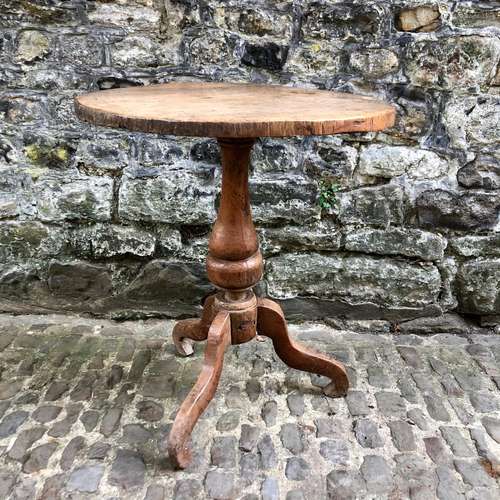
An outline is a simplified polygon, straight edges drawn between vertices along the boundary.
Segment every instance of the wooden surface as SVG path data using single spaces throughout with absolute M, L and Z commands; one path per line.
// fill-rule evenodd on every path
M 75 108 L 79 118 L 99 125 L 146 132 L 190 136 L 223 137 L 245 137 L 311 135 L 321 135 L 348 132 L 360 132 L 381 130 L 393 124 L 395 114 L 393 106 L 367 97 L 349 94 L 281 86 L 241 84 L 180 82 L 174 83 L 107 90 L 81 95 L 75 99 Z
M 174 466 L 185 469 L 191 460 L 190 436 L 195 424 L 212 399 L 216 391 L 222 370 L 225 349 L 231 342 L 231 328 L 230 317 L 228 313 L 222 311 L 217 314 L 209 328 L 203 366 L 196 383 L 182 404 L 177 414 L 168 438 L 168 451 Z
M 292 368 L 329 377 L 331 382 L 323 388 L 325 394 L 332 397 L 346 396 L 349 385 L 347 373 L 343 364 L 325 355 L 308 348 L 292 340 L 288 332 L 285 318 L 280 306 L 271 300 L 260 298 L 258 302 L 257 321 L 257 334 L 271 338 L 276 352 L 282 361 Z
M 228 290 L 242 290 L 253 287 L 261 278 L 263 270 L 263 262 L 259 247 L 258 239 L 252 219 L 248 186 L 248 170 L 253 139 L 224 139 L 218 141 L 221 149 L 222 165 L 222 187 L 218 214 L 209 239 L 209 251 L 206 264 L 208 277 L 211 282 L 221 288 Z

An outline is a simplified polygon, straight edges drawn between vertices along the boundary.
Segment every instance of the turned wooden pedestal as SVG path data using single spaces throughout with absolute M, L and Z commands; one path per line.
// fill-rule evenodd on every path
M 331 382 L 323 389 L 328 396 L 343 396 L 349 387 L 345 369 L 341 363 L 301 345 L 290 338 L 283 312 L 278 304 L 268 299 L 257 298 L 251 288 L 262 278 L 263 262 L 252 218 L 248 188 L 248 174 L 251 149 L 257 137 L 326 134 L 342 132 L 380 130 L 394 122 L 394 111 L 390 106 L 367 98 L 324 91 L 311 91 L 279 86 L 179 83 L 139 88 L 119 89 L 87 94 L 76 99 L 75 106 L 79 117 L 96 124 L 169 134 L 217 137 L 222 155 L 222 185 L 219 212 L 211 234 L 206 264 L 209 280 L 221 291 L 205 300 L 202 318 L 179 321 L 173 329 L 173 340 L 180 355 L 191 355 L 193 341 L 207 341 L 203 367 L 196 383 L 178 411 L 168 439 L 169 454 L 175 466 L 185 468 L 191 460 L 190 435 L 199 417 L 215 394 L 222 370 L 225 350 L 229 344 L 240 344 L 251 340 L 258 334 L 270 338 L 279 357 L 290 367 L 330 377 Z

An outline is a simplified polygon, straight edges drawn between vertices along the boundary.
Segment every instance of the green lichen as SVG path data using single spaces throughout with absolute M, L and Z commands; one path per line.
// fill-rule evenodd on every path
M 32 168 L 27 168 L 26 171 L 31 177 L 34 181 L 38 180 L 42 175 L 46 173 L 48 169 L 43 167 L 30 167 Z
M 66 166 L 70 159 L 70 151 L 66 147 L 61 145 L 55 146 L 41 145 L 34 143 L 25 146 L 25 156 L 34 164 L 43 167 L 57 167 Z

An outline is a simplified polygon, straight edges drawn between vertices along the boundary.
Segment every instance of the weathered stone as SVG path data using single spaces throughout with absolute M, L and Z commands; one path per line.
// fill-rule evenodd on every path
M 443 442 L 439 437 L 434 436 L 424 438 L 424 442 L 427 453 L 434 463 L 438 465 L 448 463 L 450 460 L 450 455 L 445 448 Z
M 159 421 L 163 417 L 164 411 L 163 406 L 153 401 L 148 400 L 144 400 L 137 403 L 137 417 L 143 420 L 150 422 L 154 422 Z
M 292 457 L 287 460 L 285 472 L 286 477 L 291 480 L 297 481 L 301 481 L 306 480 L 309 475 L 310 466 L 303 458 L 299 457 Z
M 4 382 L 0 382 L 0 400 L 8 399 L 19 393 L 22 386 L 22 380 L 13 380 L 15 381 Z
M 351 53 L 349 57 L 349 63 L 353 69 L 369 78 L 379 78 L 396 71 L 398 67 L 399 63 L 397 54 L 390 50 L 386 49 L 369 49 L 364 51 Z
M 232 468 L 236 466 L 236 445 L 237 441 L 234 436 L 224 436 L 220 437 L 214 437 L 213 444 L 211 450 L 211 461 L 213 465 L 223 468 Z
M 357 173 L 368 176 L 376 177 L 389 178 L 405 175 L 412 179 L 431 179 L 443 176 L 447 173 L 448 165 L 446 161 L 439 157 L 436 153 L 426 150 L 418 150 L 403 146 L 388 146 L 379 144 L 375 144 L 364 147 L 361 151 L 359 159 L 359 165 Z
M 355 421 L 354 428 L 356 438 L 361 446 L 365 448 L 376 448 L 384 445 L 381 437 L 378 431 L 378 427 L 374 421 L 367 419 L 360 419 Z
M 410 257 L 419 257 L 426 261 L 439 260 L 443 259 L 445 249 L 447 244 L 446 239 L 439 235 L 416 229 L 405 229 L 394 228 L 385 230 L 373 229 L 357 229 L 347 233 L 345 240 L 345 248 L 351 251 L 384 255 L 402 255 Z
M 85 412 L 81 415 L 80 419 L 84 426 L 86 431 L 90 432 L 94 429 L 97 424 L 100 415 L 98 411 L 92 410 L 90 410 Z
M 399 186 L 385 185 L 380 187 L 369 187 L 357 189 L 349 192 L 342 192 L 337 194 L 338 202 L 338 218 L 342 224 L 367 224 L 385 227 L 389 225 L 399 225 L 403 223 L 405 215 L 404 198 L 404 194 Z
M 109 476 L 109 483 L 125 490 L 142 487 L 146 470 L 146 467 L 142 458 L 138 453 L 130 450 L 122 449 L 118 449 L 115 460 L 114 459 Z
M 311 253 L 306 262 L 300 254 L 287 254 L 283 256 L 267 259 L 267 271 L 268 291 L 271 296 L 279 298 L 290 298 L 299 295 L 309 295 L 331 299 L 336 298 L 356 303 L 371 302 L 386 306 L 423 306 L 437 300 L 441 282 L 438 270 L 432 266 L 424 267 L 389 259 L 377 259 L 359 256 L 330 256 Z M 401 279 L 396 285 L 393 278 L 397 274 Z
M 278 411 L 277 407 L 277 403 L 274 401 L 267 401 L 262 407 L 261 415 L 267 427 L 272 426 L 276 424 L 277 412 Z
M 451 146 L 464 149 L 473 148 L 478 148 L 484 153 L 486 148 L 490 146 L 495 147 L 498 141 L 498 136 L 497 131 L 500 124 L 500 119 L 497 111 L 500 100 L 500 96 L 490 95 L 479 96 L 463 96 L 450 98 L 448 103 L 443 112 L 443 120 L 447 133 L 449 137 Z M 491 64 L 491 60 L 487 63 Z M 475 58 L 470 61 L 475 61 Z
M 457 277 L 457 284 L 459 304 L 460 311 L 473 314 L 498 314 L 500 311 L 500 259 L 480 259 L 466 262 L 460 267 Z
M 353 500 L 366 492 L 364 480 L 358 471 L 338 469 L 336 470 L 332 470 L 326 477 L 326 487 L 329 497 L 333 499 L 338 499 Z
M 469 397 L 472 405 L 477 412 L 486 413 L 494 412 L 500 410 L 500 401 L 496 398 L 496 394 L 492 392 L 474 392 L 469 394 Z
M 84 493 L 92 493 L 97 491 L 104 472 L 104 468 L 103 465 L 97 464 L 87 464 L 79 467 L 73 470 L 69 478 L 66 488 L 70 491 L 78 491 Z
M 356 391 L 350 390 L 347 394 L 346 400 L 348 408 L 350 413 L 353 417 L 357 416 L 361 416 L 368 415 L 370 412 L 366 398 L 365 393 L 361 391 Z
M 49 387 L 45 395 L 45 401 L 55 401 L 61 397 L 69 388 L 69 384 L 64 381 L 53 381 Z
M 350 456 L 349 449 L 346 441 L 339 439 L 334 439 L 332 440 L 328 440 L 321 442 L 320 447 L 320 454 L 329 462 L 336 465 L 345 466 L 349 464 Z
M 21 31 L 17 41 L 17 59 L 23 62 L 29 63 L 35 60 L 42 59 L 49 51 L 49 39 L 43 32 L 34 30 Z
M 458 427 L 442 426 L 440 429 L 442 435 L 450 447 L 454 456 L 457 457 L 469 457 L 473 455 L 473 452 L 470 444 L 463 435 Z
M 279 500 L 279 484 L 277 479 L 273 477 L 269 477 L 262 483 L 261 490 L 261 494 L 262 500 Z
M 450 246 L 459 256 L 470 257 L 488 256 L 488 255 L 500 257 L 500 234 L 494 232 L 494 234 L 487 236 L 466 235 L 461 237 L 455 238 L 449 240 Z
M 66 446 L 62 453 L 60 461 L 60 465 L 62 470 L 67 470 L 71 468 L 75 459 L 77 455 L 85 446 L 85 438 L 82 436 L 75 436 Z
M 399 326 L 400 332 L 406 334 L 418 334 L 441 333 L 452 333 L 467 334 L 473 329 L 473 325 L 464 320 L 462 317 L 456 314 L 449 313 L 443 315 L 431 318 L 417 318 L 413 320 L 402 322 Z
M 69 263 L 54 261 L 50 263 L 48 271 L 48 286 L 50 291 L 57 296 L 75 298 L 95 299 L 107 296 L 111 293 L 112 286 L 111 277 L 107 267 L 78 261 Z
M 239 449 L 243 451 L 248 452 L 253 451 L 259 439 L 260 435 L 260 428 L 256 427 L 246 424 L 241 424 L 241 433 L 239 443 Z
M 493 157 L 485 157 L 476 158 L 473 162 L 467 164 L 457 172 L 457 179 L 460 185 L 464 187 L 469 188 L 492 190 L 500 189 L 500 166 L 498 162 L 493 159 Z
M 252 201 L 252 209 L 253 217 L 256 222 L 268 224 L 288 222 L 293 223 L 303 223 L 319 219 L 321 209 L 317 201 L 317 184 L 304 176 L 286 174 L 286 176 L 278 177 L 269 175 L 256 177 L 250 181 L 250 194 Z
M 386 461 L 383 457 L 376 455 L 365 455 L 360 471 L 366 483 L 367 489 L 369 491 L 373 494 L 382 494 L 387 492 L 391 489 L 392 483 L 392 473 Z
M 37 206 L 38 216 L 42 221 L 53 222 L 59 222 L 71 220 L 92 221 L 108 221 L 111 217 L 112 189 L 112 180 L 102 177 L 87 177 L 83 179 L 79 178 L 73 180 L 67 179 L 44 179 L 38 183 L 35 195 Z
M 411 425 L 406 422 L 400 420 L 396 421 L 389 422 L 389 426 L 394 444 L 396 448 L 400 451 L 414 451 L 416 448 L 416 444 L 414 436 Z
M 110 450 L 110 445 L 106 443 L 102 442 L 97 442 L 90 446 L 87 454 L 87 458 L 92 459 L 98 460 L 102 460 L 106 458 Z
M 265 434 L 259 442 L 258 445 L 258 451 L 260 456 L 261 462 L 261 466 L 263 470 L 271 469 L 275 467 L 277 462 L 277 457 L 273 442 L 269 434 Z
M 438 483 L 436 492 L 439 499 L 448 500 L 458 500 L 463 498 L 463 486 L 456 474 L 453 470 L 446 466 L 441 465 L 436 468 L 436 472 L 438 477 Z
M 123 426 L 123 441 L 133 446 L 141 445 L 145 444 L 153 438 L 152 433 L 143 426 L 139 424 L 128 424 Z
M 78 251 L 83 251 L 85 255 L 89 255 L 93 258 L 98 259 L 119 256 L 136 256 L 140 257 L 151 256 L 155 249 L 155 237 L 148 232 L 134 227 L 113 225 L 106 226 L 99 224 L 87 228 L 83 228 L 73 235 L 74 243 Z
M 209 498 L 219 499 L 232 498 L 235 492 L 234 478 L 233 474 L 216 471 L 209 471 L 205 477 L 205 489 Z
M 0 261 L 4 262 L 13 261 L 22 258 L 29 258 L 36 257 L 40 258 L 54 256 L 63 251 L 64 243 L 64 232 L 54 228 L 50 228 L 38 222 L 32 221 L 5 221 L 0 226 Z
M 212 291 L 212 285 L 208 282 L 204 268 L 200 263 L 186 263 L 178 261 L 152 260 L 146 264 L 132 282 L 120 293 L 108 299 L 101 306 L 106 309 L 110 308 L 121 311 L 125 308 L 144 310 L 164 311 L 170 314 L 180 314 L 193 313 L 194 305 L 198 305 L 203 297 Z
M 103 417 L 100 428 L 100 433 L 107 437 L 108 437 L 115 432 L 118 427 L 122 414 L 122 408 L 111 408 L 107 410 Z
M 210 168 L 196 171 L 185 167 L 166 172 L 164 176 L 148 177 L 135 177 L 127 176 L 123 178 L 119 196 L 119 216 L 124 219 L 134 221 L 142 221 L 163 222 L 171 224 L 204 224 L 212 222 L 214 218 L 214 199 L 213 174 Z
M 417 215 L 419 224 L 425 227 L 459 229 L 457 230 L 486 229 L 491 227 L 496 223 L 500 206 L 500 198 L 492 193 L 484 192 L 468 192 L 459 194 L 441 189 L 425 191 L 416 198 Z
M 454 462 L 455 467 L 466 483 L 473 487 L 483 487 L 493 488 L 493 479 L 489 477 L 485 470 L 481 466 L 479 462 L 475 461 L 471 462 L 466 460 L 458 460 L 457 458 Z
M 287 396 L 287 404 L 291 415 L 296 416 L 302 416 L 305 410 L 304 399 L 303 395 L 298 393 L 292 393 Z
M 15 411 L 5 416 L 0 423 L 0 438 L 4 438 L 13 434 L 17 431 L 17 430 L 24 422 L 27 418 L 29 414 L 25 411 Z
M 428 6 L 424 5 L 413 8 L 402 9 L 397 16 L 397 26 L 399 30 L 415 32 L 429 32 L 434 31 L 441 25 L 439 8 L 436 6 Z
M 424 396 L 425 403 L 430 416 L 435 420 L 440 421 L 450 421 L 450 416 L 443 403 L 441 398 L 438 398 L 437 396 L 429 394 L 429 395 Z
M 482 423 L 487 432 L 493 440 L 494 439 L 498 443 L 500 443 L 500 420 L 493 417 L 486 416 L 481 419 Z
M 412 84 L 427 87 L 433 87 L 450 90 L 459 88 L 470 89 L 486 89 L 493 77 L 495 68 L 500 56 L 500 42 L 493 37 L 491 38 L 479 36 L 459 36 L 437 41 L 425 41 L 417 42 L 409 47 L 405 60 L 406 72 Z
M 144 500 L 162 500 L 165 498 L 164 493 L 164 489 L 161 485 L 157 484 L 153 484 L 148 487 Z M 196 498 L 196 496 L 192 496 L 189 498 Z M 180 498 L 178 497 L 173 497 L 176 498 Z
M 181 479 L 176 482 L 174 490 L 173 500 L 197 500 L 202 498 L 202 494 L 203 488 L 199 481 L 191 479 Z M 163 495 L 161 498 L 164 499 Z
M 386 391 L 381 392 L 377 392 L 375 396 L 377 403 L 378 409 L 386 416 L 391 417 L 404 416 L 406 411 L 406 405 L 404 401 L 399 394 Z
M 368 6 L 352 5 L 347 3 L 335 4 L 331 4 L 319 2 L 312 2 L 304 12 L 304 19 L 301 27 L 304 38 L 309 39 L 325 39 L 329 40 L 342 39 L 351 39 L 358 40 L 364 37 L 369 40 L 382 29 L 382 16 L 381 12 L 373 6 Z
M 11 459 L 18 461 L 24 461 L 27 450 L 39 439 L 41 438 L 46 431 L 45 427 L 40 426 L 38 427 L 33 427 L 24 431 L 25 432 L 20 433 L 9 450 L 8 455 Z
M 58 443 L 54 442 L 50 442 L 39 446 L 33 449 L 30 453 L 27 459 L 23 465 L 23 471 L 28 474 L 30 473 L 37 472 L 43 469 L 47 468 L 49 459 L 58 447 Z
M 303 431 L 299 425 L 291 423 L 287 423 L 281 426 L 280 436 L 281 440 L 284 447 L 288 449 L 291 453 L 296 454 L 300 454 L 304 449 L 304 436 Z

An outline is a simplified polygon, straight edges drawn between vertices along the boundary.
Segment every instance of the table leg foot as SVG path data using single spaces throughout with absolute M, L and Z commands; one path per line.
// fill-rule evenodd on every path
M 215 295 L 209 295 L 204 304 L 202 318 L 200 319 L 190 319 L 178 321 L 174 327 L 172 334 L 174 344 L 178 353 L 183 356 L 189 356 L 193 354 L 193 341 L 202 341 L 207 339 L 210 325 L 215 316 L 216 312 L 213 307 L 215 299 Z
M 269 337 L 272 341 L 276 352 L 282 361 L 292 368 L 329 377 L 331 381 L 323 390 L 327 396 L 340 397 L 346 394 L 349 384 L 346 371 L 343 364 L 325 355 L 301 345 L 290 338 L 283 312 L 278 304 L 268 299 L 258 299 L 257 324 L 257 331 L 260 335 Z
M 221 311 L 216 316 L 209 328 L 203 366 L 196 383 L 182 404 L 177 414 L 168 438 L 168 453 L 175 467 L 184 468 L 188 466 L 191 460 L 190 437 L 195 424 L 212 399 L 216 391 L 222 370 L 225 349 L 231 342 L 231 325 L 229 312 Z

